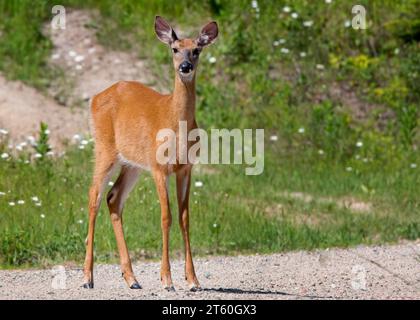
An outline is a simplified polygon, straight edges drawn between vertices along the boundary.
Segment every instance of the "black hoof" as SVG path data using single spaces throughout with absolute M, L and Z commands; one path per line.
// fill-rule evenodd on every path
M 88 289 L 93 289 L 94 287 L 94 286 L 93 282 L 90 282 L 83 284 L 83 288 Z
M 189 289 L 191 292 L 195 292 L 202 291 L 202 288 L 199 286 L 194 285 L 189 288 Z
M 142 288 L 138 282 L 133 283 L 130 287 L 130 289 L 142 289 Z
M 175 292 L 175 290 L 174 286 L 168 286 L 163 288 L 165 289 L 165 290 L 169 292 Z

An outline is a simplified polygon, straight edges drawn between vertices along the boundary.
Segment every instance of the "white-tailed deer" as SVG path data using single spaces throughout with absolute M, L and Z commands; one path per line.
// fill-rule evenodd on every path
M 178 161 L 174 164 L 162 164 L 156 160 L 156 151 L 161 143 L 155 138 L 160 129 L 170 128 L 178 135 L 179 121 L 186 121 L 189 132 L 197 127 L 195 116 L 195 76 L 201 50 L 217 38 L 218 28 L 216 22 L 211 22 L 204 26 L 196 39 L 179 39 L 169 24 L 158 15 L 155 20 L 155 31 L 159 39 L 171 47 L 175 74 L 175 82 L 173 94 L 163 95 L 137 82 L 118 82 L 92 98 L 91 113 L 95 139 L 95 166 L 92 184 L 89 193 L 89 224 L 86 242 L 86 256 L 84 270 L 84 288 L 93 288 L 93 252 L 95 221 L 100 205 L 103 192 L 116 165 L 121 165 L 121 172 L 117 180 L 107 195 L 107 202 L 119 252 L 122 274 L 129 287 L 133 289 L 141 288 L 134 275 L 129 254 L 124 237 L 122 221 L 122 213 L 125 200 L 135 184 L 142 168 L 151 171 L 156 185 L 161 207 L 161 223 L 163 243 L 162 247 L 161 280 L 165 289 L 173 291 L 169 258 L 169 231 L 172 219 L 170 209 L 168 191 L 169 175 L 175 172 L 180 225 L 185 247 L 185 276 L 191 291 L 200 288 L 195 272 L 192 259 L 189 236 L 189 198 L 192 163 L 182 164 Z

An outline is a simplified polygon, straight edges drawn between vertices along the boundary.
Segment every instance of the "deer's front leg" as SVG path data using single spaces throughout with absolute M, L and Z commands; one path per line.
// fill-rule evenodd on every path
M 156 170 L 153 174 L 157 190 L 159 197 L 161 208 L 161 217 L 162 239 L 162 250 L 161 273 L 161 281 L 164 288 L 169 291 L 173 291 L 174 289 L 171 276 L 169 257 L 169 236 L 170 228 L 172 220 L 169 203 L 168 186 L 169 188 L 169 177 L 164 173 Z
M 188 167 L 187 169 L 178 173 L 176 177 L 177 181 L 177 196 L 179 212 L 179 222 L 184 242 L 185 256 L 185 276 L 190 290 L 195 291 L 200 289 L 200 285 L 196 276 L 191 253 L 189 234 L 189 198 L 191 179 L 191 167 Z

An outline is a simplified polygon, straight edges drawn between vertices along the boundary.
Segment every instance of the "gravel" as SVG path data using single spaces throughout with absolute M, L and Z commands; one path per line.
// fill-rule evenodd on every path
M 81 288 L 82 280 L 82 272 L 80 268 L 57 266 L 47 270 L 0 270 L 0 299 L 365 299 L 420 299 L 420 241 L 388 246 L 359 247 L 348 249 L 331 249 L 311 251 L 300 251 L 268 255 L 199 258 L 195 261 L 198 277 L 204 290 L 197 292 L 189 292 L 183 277 L 183 260 L 172 261 L 172 273 L 176 292 L 167 292 L 161 288 L 159 280 L 159 262 L 138 262 L 133 266 L 136 276 L 143 288 L 139 290 L 129 290 L 122 279 L 118 265 L 95 265 L 95 288 L 91 290 Z

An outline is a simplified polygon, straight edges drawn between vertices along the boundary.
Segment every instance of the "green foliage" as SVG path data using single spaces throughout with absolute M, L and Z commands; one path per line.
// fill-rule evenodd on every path
M 40 156 L 41 159 L 44 159 L 48 152 L 52 150 L 49 144 L 49 132 L 47 123 L 41 122 L 40 125 L 39 137 L 34 147 L 34 148 Z
M 349 148 L 348 141 L 350 141 L 353 146 L 355 139 L 355 134 L 351 127 L 351 123 L 350 116 L 337 110 L 338 108 L 329 102 L 314 106 L 311 116 L 312 116 L 310 124 L 310 135 L 313 145 L 319 149 L 327 151 L 327 155 L 339 158 L 347 155 Z M 337 144 L 337 141 L 344 141 L 340 144 Z
M 341 164 L 334 161 L 326 155 L 313 154 L 310 149 L 287 155 L 273 152 L 276 144 L 271 142 L 267 145 L 264 175 L 258 176 L 244 176 L 244 166 L 213 166 L 214 174 L 194 174 L 190 200 L 191 215 L 190 224 L 192 245 L 195 255 L 264 252 L 276 252 L 285 250 L 323 248 L 333 246 L 347 246 L 362 243 L 379 243 L 385 241 L 396 241 L 402 238 L 417 239 L 420 235 L 418 191 L 417 187 L 420 181 L 419 171 L 410 167 L 411 158 L 395 161 L 371 159 L 367 162 L 363 161 L 365 147 L 369 148 L 370 141 L 366 136 L 365 145 L 357 151 L 363 158 L 347 159 L 346 165 L 354 168 L 351 172 L 344 170 Z M 17 159 L 0 160 L 0 211 L 2 218 L 0 224 L 0 266 L 7 267 L 46 265 L 66 261 L 83 262 L 88 219 L 87 198 L 92 169 L 92 148 L 90 143 L 84 151 L 72 146 L 63 157 L 51 160 L 49 166 L 21 161 Z M 134 258 L 158 257 L 161 246 L 160 217 L 160 207 L 152 178 L 147 174 L 143 174 L 124 207 L 124 227 L 128 246 Z M 95 238 L 95 252 L 97 261 L 117 261 L 118 257 L 114 233 L 106 204 L 102 206 L 96 221 Z M 177 223 L 173 223 L 171 234 L 171 253 L 178 256 L 183 250 L 182 237 Z M 371 204 L 366 211 L 355 211 L 340 205 L 341 198 Z M 172 179 L 170 187 L 174 222 L 177 214 L 175 183 Z M 287 195 L 294 192 L 302 192 L 313 197 L 311 201 Z M 202 181 L 203 187 L 196 187 L 194 181 Z

